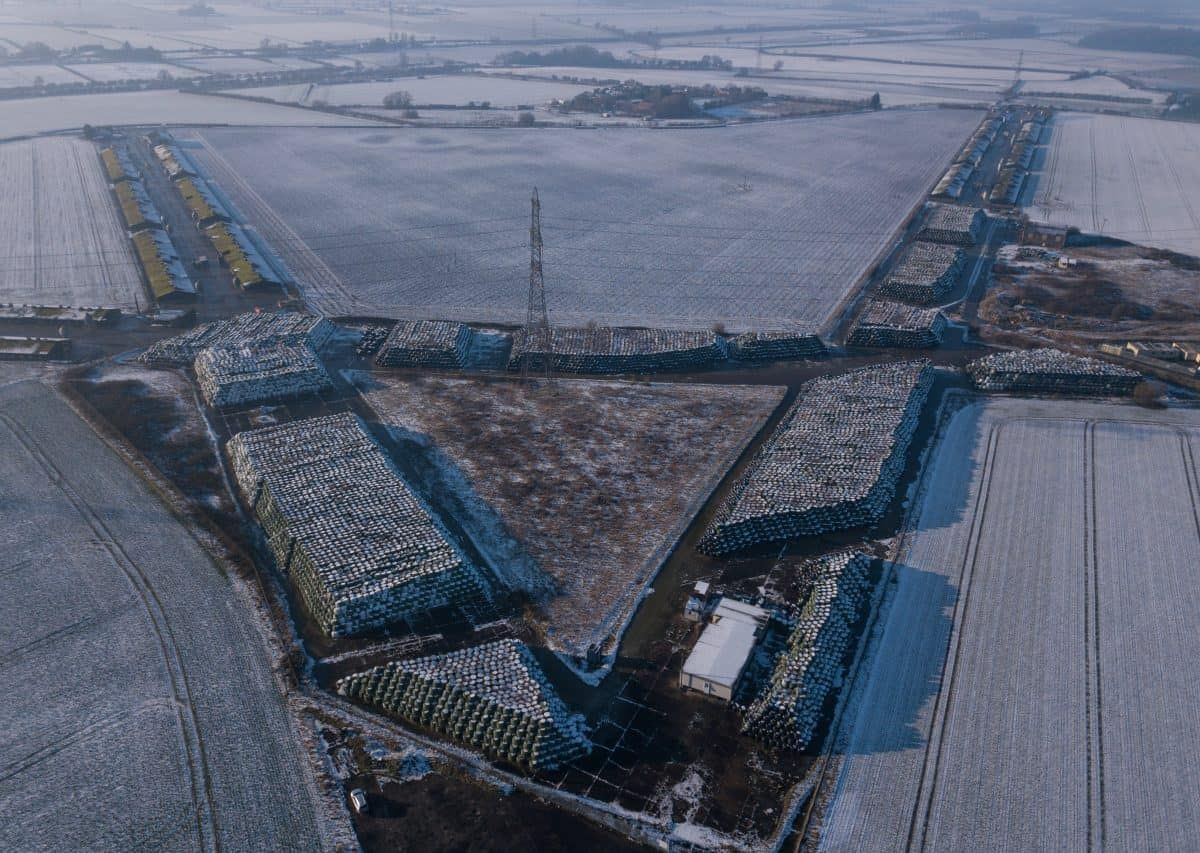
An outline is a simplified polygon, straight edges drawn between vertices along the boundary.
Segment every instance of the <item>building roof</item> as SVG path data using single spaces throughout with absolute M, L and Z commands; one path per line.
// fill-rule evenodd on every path
M 706 626 L 683 668 L 685 674 L 732 688 L 741 675 L 756 643 L 756 631 L 769 617 L 768 612 L 758 607 L 727 598 L 722 598 L 714 611 L 711 622 Z

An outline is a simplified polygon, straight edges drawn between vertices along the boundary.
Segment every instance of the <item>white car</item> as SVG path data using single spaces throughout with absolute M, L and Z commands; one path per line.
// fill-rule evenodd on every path
M 364 790 L 360 788 L 355 788 L 350 793 L 350 801 L 356 813 L 362 814 L 368 812 L 368 801 Z

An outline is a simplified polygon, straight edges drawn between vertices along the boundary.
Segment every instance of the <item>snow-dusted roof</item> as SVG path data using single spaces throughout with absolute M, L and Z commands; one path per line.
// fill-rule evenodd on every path
M 732 688 L 740 676 L 755 646 L 757 629 L 767 620 L 769 614 L 761 608 L 731 599 L 722 598 L 683 668 L 684 673 Z

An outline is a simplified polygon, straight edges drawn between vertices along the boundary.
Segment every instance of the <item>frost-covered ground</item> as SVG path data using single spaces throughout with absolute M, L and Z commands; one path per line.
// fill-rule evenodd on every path
M 967 405 L 951 419 L 923 483 L 915 531 L 901 550 L 895 587 L 839 745 L 845 759 L 821 844 L 827 850 L 1119 849 L 1126 850 L 1190 849 L 1200 843 L 1200 774 L 1190 756 L 1200 731 L 1193 693 L 1200 642 L 1193 623 L 1200 601 L 1193 574 L 1200 555 L 1194 447 L 1200 440 L 1200 411 L 1149 412 L 1129 405 L 1003 398 Z
M 471 102 L 487 102 L 496 107 L 543 104 L 554 99 L 569 99 L 591 87 L 584 85 L 532 80 L 514 80 L 480 75 L 454 74 L 421 78 L 400 78 L 390 81 L 328 85 L 299 84 L 238 90 L 240 94 L 268 98 L 280 102 L 308 105 L 320 102 L 336 106 L 382 106 L 385 96 L 401 91 L 410 93 L 415 104 L 465 105 Z
M 180 850 L 318 849 L 323 842 L 310 766 L 294 735 L 251 610 L 234 584 L 132 471 L 46 386 L 29 381 L 0 388 L 0 581 L 0 664 L 8 686 L 0 698 L 0 848 L 7 850 L 157 849 Z
M 1053 133 L 1042 171 L 1036 177 L 1035 194 L 1026 211 L 1032 218 L 1057 224 L 1075 226 L 1088 233 L 1100 233 L 1141 244 L 1200 256 L 1200 125 L 1152 119 L 1059 113 L 1052 122 Z
M 373 121 L 331 115 L 284 105 L 267 104 L 217 96 L 183 94 L 169 89 L 105 94 L 60 96 L 0 101 L 0 140 L 41 134 L 80 129 L 84 125 L 182 125 L 309 126 L 324 125 L 353 126 L 376 126 Z
M 980 118 L 970 110 L 899 110 L 704 130 L 554 130 L 202 131 L 200 159 L 296 272 L 310 306 L 325 313 L 504 322 L 523 322 L 527 286 L 529 196 L 534 185 L 540 192 L 551 321 L 707 328 L 721 321 L 731 330 L 817 326 L 825 321 L 929 188 Z
M 560 589 L 543 607 L 550 641 L 555 649 L 580 656 L 621 628 L 645 587 L 712 489 L 783 398 L 781 388 L 559 380 L 551 391 L 524 388 L 515 382 L 433 378 L 402 380 L 372 375 L 365 385 L 366 398 L 384 421 L 431 439 L 536 563 Z
M 199 76 L 199 72 L 170 64 L 147 62 L 102 62 L 100 63 L 83 63 L 67 66 L 72 71 L 80 76 L 96 82 L 107 82 L 133 80 L 153 80 L 164 74 L 174 78 L 189 78 Z
M 109 306 L 134 309 L 139 300 L 145 304 L 139 266 L 110 193 L 95 146 L 80 139 L 49 139 L 0 145 L 0 253 L 0 300 L 7 303 L 80 306 Z

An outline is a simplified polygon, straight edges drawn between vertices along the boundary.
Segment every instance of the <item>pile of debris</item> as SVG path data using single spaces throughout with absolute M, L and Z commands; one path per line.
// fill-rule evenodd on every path
M 1142 378 L 1138 372 L 1099 360 L 1075 355 L 1051 348 L 1024 351 L 1013 351 L 986 356 L 970 363 L 966 369 L 974 384 L 979 390 L 992 391 L 1044 392 L 1084 396 L 1119 396 L 1131 394 Z
M 941 299 L 951 291 L 961 274 L 965 261 L 965 254 L 960 247 L 918 241 L 912 243 L 902 259 L 893 269 L 879 288 L 879 295 L 887 298 L 922 304 L 929 304 Z
M 321 393 L 332 389 L 332 382 L 319 358 L 307 343 L 297 345 L 279 344 L 263 347 L 236 349 L 221 347 L 206 348 L 196 356 L 194 367 L 199 386 L 208 404 L 215 407 L 258 404 Z
M 335 327 L 325 318 L 294 312 L 262 313 L 249 312 L 228 319 L 204 324 L 177 336 L 157 342 L 140 355 L 140 360 L 150 364 L 182 367 L 191 365 L 202 350 L 210 348 L 235 349 L 260 348 L 278 345 L 308 345 L 318 353 L 332 334 Z
M 850 551 L 821 558 L 817 577 L 810 594 L 800 609 L 784 650 L 778 657 L 769 683 L 745 710 L 742 729 L 744 733 L 778 748 L 801 750 L 809 747 L 828 702 L 843 681 L 846 659 L 852 643 L 854 626 L 862 616 L 870 595 L 870 558 Z
M 945 204 L 937 204 L 929 206 L 923 226 L 918 235 L 918 239 L 940 243 L 967 245 L 974 245 L 979 242 L 986 220 L 986 215 L 981 209 L 970 207 Z
M 533 369 L 542 369 L 549 352 L 552 368 L 555 372 L 612 374 L 623 373 L 646 373 L 690 370 L 707 367 L 727 357 L 727 347 L 724 339 L 711 332 L 629 328 L 596 327 L 592 328 L 551 328 L 549 347 L 543 342 L 534 341 L 527 345 L 524 330 L 516 334 L 509 367 L 518 370 L 528 358 Z
M 374 324 L 366 326 L 356 347 L 356 352 L 360 357 L 367 358 L 374 357 L 388 337 L 391 331 L 391 324 Z
M 480 575 L 451 542 L 425 505 L 414 495 L 357 417 L 342 413 L 239 434 L 229 441 L 227 449 L 239 488 L 261 524 L 282 571 L 290 574 L 311 616 L 330 637 L 343 637 L 421 616 L 436 607 L 469 605 L 486 592 Z
M 921 360 L 862 368 L 839 376 L 816 378 L 803 386 L 798 398 L 718 512 L 699 546 L 707 554 L 720 555 L 760 545 L 872 523 L 881 517 L 891 499 L 933 377 L 929 361 Z
M 529 649 L 518 640 L 508 639 L 427 658 L 394 661 L 339 680 L 339 694 L 380 708 L 408 722 L 433 731 L 497 760 L 515 764 L 531 772 L 553 769 L 591 751 L 582 716 L 570 713 L 551 685 Z
M 818 358 L 826 355 L 826 348 L 817 334 L 783 331 L 746 333 L 733 338 L 730 345 L 730 356 L 740 361 L 776 361 Z
M 472 340 L 472 333 L 469 327 L 461 323 L 434 321 L 400 321 L 394 326 L 384 342 L 375 359 L 378 365 L 388 367 L 426 367 L 461 368 L 466 365 Z
M 937 308 L 922 308 L 895 302 L 872 300 L 860 316 L 847 341 L 850 345 L 868 347 L 931 348 L 940 345 L 948 321 Z

